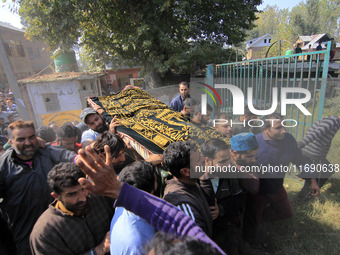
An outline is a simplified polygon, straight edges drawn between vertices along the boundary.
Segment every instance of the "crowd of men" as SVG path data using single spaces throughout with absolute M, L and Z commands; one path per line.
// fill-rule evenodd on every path
M 265 176 L 241 170 L 246 166 L 258 168 L 262 165 L 287 166 L 292 163 L 298 166 L 305 166 L 312 163 L 324 162 L 332 140 L 340 126 L 339 116 L 330 116 L 316 123 L 309 130 L 305 138 L 298 143 L 281 124 L 282 115 L 273 114 L 265 117 L 263 130 L 251 130 L 249 126 L 237 131 L 227 122 L 208 127 L 212 109 L 208 105 L 206 114 L 201 114 L 201 106 L 191 97 L 189 84 L 183 81 L 179 85 L 180 95 L 171 102 L 170 107 L 181 113 L 198 126 L 214 128 L 230 141 L 230 147 L 224 140 L 213 138 L 201 144 L 190 141 L 178 141 L 168 145 L 163 154 L 151 156 L 143 161 L 129 152 L 127 144 L 115 130 L 120 124 L 116 116 L 108 123 L 104 119 L 105 110 L 91 101 L 90 107 L 83 110 L 80 116 L 82 123 L 65 123 L 60 127 L 55 123 L 36 129 L 31 121 L 16 120 L 8 125 L 8 143 L 0 159 L 0 254 L 164 254 L 178 254 L 178 251 L 188 250 L 188 254 L 244 254 L 244 243 L 248 243 L 250 248 L 266 253 L 266 248 L 257 241 L 262 220 L 282 220 L 292 216 L 292 209 L 283 185 L 284 173 L 269 173 Z M 305 174 L 306 183 L 299 197 L 303 199 L 318 195 L 319 189 L 330 176 L 317 176 Z M 206 170 L 199 179 L 190 177 L 193 166 L 199 166 L 205 169 L 215 169 L 219 167 L 234 167 L 238 171 L 222 176 Z M 238 122 L 255 117 L 246 109 L 245 114 L 239 117 Z M 215 115 L 217 119 L 231 120 L 230 116 L 223 112 Z M 159 168 L 165 169 L 170 175 L 164 179 Z

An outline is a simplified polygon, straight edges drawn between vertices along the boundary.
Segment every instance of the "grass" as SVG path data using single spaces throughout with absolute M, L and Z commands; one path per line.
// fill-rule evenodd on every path
M 304 254 L 313 255 L 331 255 L 339 254 L 340 248 L 340 192 L 340 180 L 332 178 L 323 188 L 320 196 L 309 202 L 305 203 L 293 203 L 293 217 L 289 219 L 272 223 L 263 223 L 266 230 L 266 234 L 260 237 L 260 241 L 266 243 L 271 254 L 280 255 L 285 255 L 289 254 L 296 255 Z M 287 190 L 290 201 L 295 201 L 296 196 L 303 185 L 303 181 L 299 181 L 295 179 L 286 178 L 284 186 Z

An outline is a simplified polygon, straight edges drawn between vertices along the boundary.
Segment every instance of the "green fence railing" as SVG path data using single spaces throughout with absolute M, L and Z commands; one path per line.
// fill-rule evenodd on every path
M 294 119 L 299 124 L 295 127 L 290 127 L 289 130 L 298 140 L 307 132 L 305 127 L 311 125 L 322 117 L 326 88 L 330 54 L 330 41 L 325 50 L 305 53 L 260 59 L 214 65 L 208 65 L 206 75 L 206 83 L 215 88 L 222 100 L 222 105 L 216 105 L 215 113 L 220 111 L 227 112 L 233 116 L 233 96 L 229 90 L 219 88 L 218 84 L 228 84 L 236 86 L 242 91 L 246 99 L 248 96 L 248 88 L 252 87 L 252 103 L 255 109 L 262 110 L 270 109 L 273 102 L 273 89 L 278 91 L 278 105 L 277 110 L 280 110 L 281 88 L 300 88 L 307 89 L 311 94 L 311 99 L 303 106 L 313 115 L 305 115 L 299 108 L 294 105 L 287 105 L 285 119 Z M 288 99 L 299 99 L 305 96 L 301 93 L 292 92 L 287 94 Z M 213 105 L 213 102 L 208 99 L 208 103 Z

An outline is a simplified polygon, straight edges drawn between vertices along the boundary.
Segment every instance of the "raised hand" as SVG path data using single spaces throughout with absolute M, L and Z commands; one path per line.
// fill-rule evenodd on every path
M 105 144 L 104 148 L 106 155 L 106 160 L 101 159 L 97 153 L 89 146 L 79 151 L 79 156 L 77 159 L 76 163 L 82 170 L 91 180 L 91 181 L 85 178 L 80 178 L 78 181 L 83 187 L 87 189 L 91 192 L 98 195 L 111 197 L 113 198 L 117 198 L 119 194 L 122 187 L 123 183 L 118 181 L 112 163 L 112 158 L 109 146 Z

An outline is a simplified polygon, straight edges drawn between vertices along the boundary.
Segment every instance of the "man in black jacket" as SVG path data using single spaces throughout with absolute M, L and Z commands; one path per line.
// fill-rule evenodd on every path
M 19 120 L 9 125 L 9 135 L 12 148 L 7 150 L 0 158 L 0 212 L 2 219 L 6 222 L 11 233 L 16 247 L 16 254 L 30 254 L 29 239 L 29 235 L 37 219 L 45 210 L 52 201 L 49 188 L 46 180 L 48 172 L 52 169 L 53 166 L 60 162 L 72 162 L 75 158 L 76 154 L 70 151 L 48 146 L 44 149 L 39 148 L 34 126 L 33 121 L 27 121 Z M 9 251 L 5 251 L 9 244 L 1 244 L 1 254 L 5 254 Z
M 179 141 L 169 145 L 165 150 L 163 156 L 163 166 L 175 177 L 167 182 L 164 193 L 164 199 L 170 203 L 176 206 L 194 220 L 198 226 L 199 226 L 204 230 L 207 235 L 212 236 L 212 216 L 210 212 L 209 206 L 202 189 L 198 184 L 196 179 L 190 178 L 190 144 L 187 142 Z
M 201 185 L 207 196 L 209 202 L 214 221 L 213 224 L 213 239 L 227 254 L 238 255 L 240 243 L 239 238 L 241 230 L 246 199 L 246 194 L 240 185 L 236 174 L 230 170 L 229 174 L 226 170 L 218 174 L 214 174 L 219 168 L 224 169 L 230 169 L 231 157 L 229 147 L 223 140 L 217 139 L 212 139 L 201 145 L 201 152 L 204 157 L 206 169 L 209 169 L 210 175 L 204 175 L 205 178 L 201 178 Z

